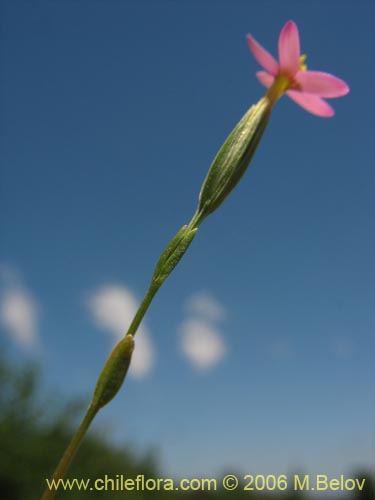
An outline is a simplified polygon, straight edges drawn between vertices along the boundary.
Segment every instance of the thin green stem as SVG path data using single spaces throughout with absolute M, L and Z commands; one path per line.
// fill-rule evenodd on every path
M 49 500 L 53 499 L 56 493 L 56 490 L 51 483 L 53 480 L 55 486 L 65 475 L 76 452 L 92 421 L 100 408 L 96 407 L 91 404 L 88 409 L 86 414 L 80 426 L 70 442 L 52 477 L 50 484 L 53 489 L 47 488 L 45 491 L 42 500 Z M 154 297 L 164 281 L 164 280 L 160 283 L 152 281 L 146 294 L 142 301 L 132 322 L 126 334 L 134 336 Z M 203 220 L 202 214 L 200 212 L 196 212 L 191 220 L 189 224 L 189 228 L 197 228 Z
M 199 211 L 197 210 L 194 214 L 191 220 L 188 225 L 192 228 L 198 228 L 202 222 L 203 222 L 204 218 L 203 214 Z
M 56 469 L 52 479 L 56 483 L 48 485 L 54 489 L 47 488 L 41 500 L 51 500 L 55 495 L 56 491 L 53 486 L 63 478 L 82 440 L 97 412 L 111 400 L 115 397 L 122 384 L 125 377 L 130 363 L 134 345 L 133 338 L 155 295 L 163 283 L 178 264 L 194 239 L 198 229 L 203 220 L 220 206 L 242 177 L 248 166 L 268 121 L 273 97 L 276 101 L 277 95 L 270 97 L 267 93 L 266 100 L 261 99 L 257 106 L 251 108 L 241 120 L 229 136 L 215 158 L 201 189 L 197 210 L 188 225 L 183 226 L 169 243 L 157 262 L 149 288 L 132 322 L 124 339 L 117 344 L 108 359 L 99 377 L 92 401 L 86 414 L 80 426 L 75 434 Z
M 134 336 L 137 331 L 139 326 L 151 303 L 155 295 L 161 286 L 156 284 L 152 283 L 151 284 L 143 300 L 140 305 L 134 318 L 127 332 L 127 335 L 132 335 Z
M 162 283 L 159 284 L 152 282 L 141 304 L 138 309 L 136 314 L 128 330 L 127 335 L 132 335 L 134 336 L 155 295 L 158 291 Z M 198 228 L 203 220 L 202 213 L 196 212 L 189 223 L 190 228 Z
M 91 423 L 99 410 L 100 409 L 90 405 L 83 419 L 81 424 L 73 437 L 59 463 L 51 479 L 57 487 L 58 480 L 64 477 Z M 159 289 L 161 285 L 153 283 L 152 282 L 142 302 L 139 307 L 135 316 L 128 330 L 126 335 L 132 335 L 134 336 L 155 295 Z M 49 500 L 53 499 L 56 493 L 56 490 L 50 482 L 52 489 L 47 487 L 41 500 Z
M 43 495 L 42 500 L 49 500 L 53 499 L 56 493 L 56 487 L 58 486 L 59 480 L 63 478 L 65 474 L 87 431 L 91 423 L 100 408 L 90 405 L 80 425 L 67 448 L 58 465 L 50 481 L 51 488 L 47 487 Z

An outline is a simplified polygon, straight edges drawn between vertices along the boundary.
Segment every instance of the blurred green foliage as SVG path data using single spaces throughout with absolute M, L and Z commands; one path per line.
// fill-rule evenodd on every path
M 45 479 L 51 475 L 73 432 L 76 418 L 83 414 L 83 405 L 76 402 L 67 403 L 62 408 L 56 398 L 50 399 L 43 397 L 39 388 L 37 371 L 31 367 L 19 369 L 13 367 L 0 356 L 0 500 L 36 500 L 40 498 L 45 486 Z M 115 478 L 117 474 L 132 478 L 142 473 L 146 478 L 168 477 L 168 474 L 158 469 L 156 457 L 152 452 L 140 457 L 124 446 L 118 448 L 111 445 L 100 435 L 90 432 L 83 443 L 69 472 L 68 478 L 94 479 L 106 476 Z M 129 497 L 139 499 L 145 498 L 157 500 L 169 497 L 195 500 L 220 498 L 226 500 L 267 498 L 267 495 L 257 495 L 249 491 L 228 492 L 221 490 L 217 492 L 161 492 L 155 491 L 143 492 L 117 491 L 65 491 L 59 490 L 56 499 L 121 499 Z M 350 499 L 357 500 L 373 500 L 375 496 L 374 484 L 369 476 L 361 472 L 351 477 L 366 477 L 366 489 L 362 492 L 356 492 Z M 299 492 L 287 492 L 282 495 L 272 494 L 273 499 L 295 500 L 303 498 Z M 318 499 L 324 499 L 323 493 Z

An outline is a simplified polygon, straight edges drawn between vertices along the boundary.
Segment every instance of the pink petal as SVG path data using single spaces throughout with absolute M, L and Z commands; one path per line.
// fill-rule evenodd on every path
M 297 26 L 293 21 L 288 21 L 284 26 L 280 32 L 278 44 L 280 69 L 284 72 L 293 77 L 297 72 L 299 68 L 300 52 L 300 47 L 299 34 Z
M 272 55 L 257 42 L 251 35 L 247 35 L 246 37 L 250 50 L 257 61 L 263 68 L 273 75 L 276 75 L 279 69 L 279 65 Z
M 323 117 L 331 117 L 334 115 L 334 111 L 332 107 L 325 101 L 319 97 L 315 95 L 293 90 L 286 91 L 286 93 L 289 97 L 306 110 L 315 115 Z
M 296 80 L 301 86 L 303 91 L 323 97 L 331 98 L 338 97 L 345 95 L 349 92 L 349 86 L 342 80 L 330 74 L 317 71 L 302 71 L 297 74 Z
M 264 71 L 260 71 L 256 73 L 256 76 L 260 83 L 263 85 L 267 88 L 271 87 L 272 83 L 273 84 L 275 77 Z

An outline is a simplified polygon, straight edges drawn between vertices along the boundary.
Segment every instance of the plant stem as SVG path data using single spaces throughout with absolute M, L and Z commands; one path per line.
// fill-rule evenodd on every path
M 90 405 L 79 427 L 73 437 L 59 463 L 50 481 L 51 488 L 47 487 L 43 495 L 42 500 L 49 500 L 53 499 L 57 490 L 56 487 L 58 486 L 59 480 L 63 478 L 65 474 L 89 427 L 94 418 L 99 410 L 99 408 L 95 407 L 90 404 Z
M 58 486 L 58 481 L 64 477 L 90 425 L 100 408 L 91 404 L 88 409 L 78 429 L 74 435 L 59 463 L 50 481 L 52 488 L 47 487 L 43 495 L 42 500 L 50 500 L 54 498 L 57 490 L 52 485 Z M 134 335 L 136 332 L 145 314 L 160 286 L 153 283 L 152 282 L 128 330 L 127 335 Z
M 76 452 L 81 444 L 83 438 L 100 407 L 91 403 L 84 417 L 80 426 L 74 435 L 58 465 L 52 477 L 51 482 L 54 481 L 53 485 L 57 486 L 60 479 L 64 477 Z M 146 294 L 143 299 L 129 328 L 126 335 L 130 335 L 134 336 L 155 295 L 161 286 L 164 280 L 159 283 L 152 281 Z M 188 226 L 191 228 L 197 228 L 203 220 L 200 213 L 196 212 L 193 217 Z M 53 499 L 56 493 L 56 488 L 51 489 L 47 487 L 41 500 L 49 500 Z
M 140 324 L 152 301 L 160 286 L 153 283 L 151 284 L 137 311 L 137 312 L 130 325 L 128 330 L 127 335 L 135 335 Z
M 205 218 L 219 207 L 244 175 L 268 122 L 273 102 L 267 94 L 258 104 L 251 107 L 231 133 L 216 156 L 210 168 L 200 193 L 198 207 L 189 224 L 182 227 L 170 242 L 165 249 L 156 265 L 150 286 L 131 324 L 125 337 L 130 336 L 130 342 L 123 344 L 119 342 L 109 357 L 99 377 L 93 399 L 81 424 L 71 441 L 53 475 L 54 484 L 49 486 L 58 486 L 59 480 L 63 478 L 82 440 L 97 412 L 116 395 L 126 375 L 134 345 L 132 338 L 136 332 L 155 295 L 163 283 L 178 264 L 193 240 L 198 228 Z M 47 488 L 41 500 L 50 500 L 55 497 L 56 490 Z M 121 376 L 117 379 L 113 376 L 119 366 Z M 98 403 L 95 397 L 98 387 L 101 395 Z M 126 354 L 124 359 L 121 354 Z
M 64 477 L 92 421 L 101 407 L 95 406 L 91 403 L 83 419 L 81 424 L 73 437 L 59 463 L 51 479 L 51 483 L 53 480 L 56 487 L 60 479 Z M 133 320 L 128 330 L 126 335 L 130 335 L 134 336 L 155 295 L 159 289 L 162 283 L 158 284 L 158 283 L 151 282 L 148 290 L 141 303 Z M 51 489 L 47 487 L 41 500 L 49 500 L 53 499 L 57 491 L 55 488 Z

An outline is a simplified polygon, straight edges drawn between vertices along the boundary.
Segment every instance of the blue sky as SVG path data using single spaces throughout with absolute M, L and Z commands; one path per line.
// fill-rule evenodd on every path
M 287 19 L 297 21 L 309 68 L 331 72 L 349 82 L 351 93 L 344 98 L 331 101 L 337 114 L 333 119 L 314 118 L 285 97 L 277 104 L 265 135 L 245 178 L 219 211 L 205 221 L 183 261 L 159 292 L 136 339 L 139 349 L 137 368 L 116 400 L 102 414 L 93 428 L 142 449 L 158 446 L 165 472 L 176 475 L 217 473 L 226 467 L 264 474 L 302 469 L 311 473 L 343 474 L 360 467 L 374 467 L 374 395 L 374 254 L 373 83 L 375 74 L 372 61 L 374 4 L 370 1 L 314 2 L 253 2 L 249 1 L 213 2 L 114 2 L 2 2 L 2 24 L 0 258 L 2 346 L 18 364 L 32 360 L 39 364 L 46 388 L 88 399 L 97 375 L 123 325 L 146 290 L 156 260 L 168 240 L 193 215 L 201 183 L 216 152 L 234 125 L 264 91 L 253 75 L 259 68 L 248 50 L 244 35 L 249 32 L 276 56 L 277 36 Z

